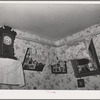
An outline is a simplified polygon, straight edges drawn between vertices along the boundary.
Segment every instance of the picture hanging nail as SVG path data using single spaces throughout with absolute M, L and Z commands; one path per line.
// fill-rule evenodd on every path
M 77 80 L 78 86 L 79 87 L 81 88 L 86 86 L 85 85 L 84 79 L 79 79 Z

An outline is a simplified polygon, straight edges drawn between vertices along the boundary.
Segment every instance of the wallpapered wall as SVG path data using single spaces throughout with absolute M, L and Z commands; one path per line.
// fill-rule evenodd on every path
M 45 64 L 43 71 L 41 72 L 34 71 L 24 70 L 25 82 L 26 83 L 25 86 L 19 87 L 20 86 L 4 85 L 0 85 L 0 88 L 3 89 L 25 89 L 42 90 L 78 90 L 82 89 L 83 90 L 99 90 L 100 88 L 100 75 L 99 75 L 84 77 L 83 78 L 85 81 L 85 87 L 83 88 L 78 88 L 77 81 L 78 77 L 77 79 L 74 75 L 74 72 L 71 64 L 70 59 L 79 58 L 89 58 L 89 55 L 87 49 L 89 44 L 90 38 L 91 37 L 86 37 L 86 38 L 79 41 L 77 41 L 73 43 L 67 44 L 69 45 L 64 45 L 60 47 L 53 47 L 49 45 L 39 44 L 40 43 L 31 42 L 24 40 L 23 40 L 16 38 L 14 42 L 14 46 L 15 56 L 22 62 L 23 62 L 26 51 L 28 47 L 32 48 L 34 55 L 34 60 L 38 60 L 36 61 L 41 62 L 44 64 Z M 58 60 L 67 61 L 67 74 L 53 74 L 51 73 L 51 69 L 50 65 L 53 64 L 57 63 Z M 87 34 L 91 34 L 97 31 L 97 29 L 99 33 L 100 32 L 100 28 L 99 24 L 97 25 L 95 25 L 90 28 L 89 28 L 84 31 L 77 33 L 79 34 L 81 33 L 85 35 Z M 94 42 L 98 56 L 100 56 L 100 35 L 94 37 Z M 62 40 L 64 44 L 66 41 L 67 40 L 63 39 L 58 41 L 54 44 L 62 44 Z M 81 37 L 81 35 L 77 35 L 78 34 L 74 35 L 74 36 L 78 37 L 79 36 Z M 16 31 L 18 35 L 20 34 L 19 31 Z M 71 38 L 75 39 L 74 38 L 72 35 L 72 37 L 70 36 Z M 87 30 L 89 31 L 86 31 Z
M 79 58 L 86 58 L 90 59 L 89 53 L 88 52 L 88 48 L 91 38 L 93 38 L 94 45 L 96 49 L 96 51 L 100 62 L 100 34 L 98 34 L 98 35 L 85 37 L 85 38 L 81 40 L 77 40 L 74 42 L 70 42 L 69 44 L 65 45 L 62 46 L 57 48 L 57 54 L 59 59 L 68 61 L 67 65 L 68 71 L 67 76 L 66 74 L 66 79 L 63 75 L 62 77 L 64 77 L 64 79 L 60 78 L 59 77 L 60 83 L 65 83 L 62 85 L 64 89 L 70 89 L 74 90 L 75 89 L 80 90 L 78 89 L 85 90 L 99 90 L 100 88 L 100 75 L 98 75 L 85 77 L 81 78 L 84 79 L 85 83 L 85 87 L 83 88 L 78 88 L 77 81 L 78 77 L 77 80 L 75 76 L 74 77 L 74 72 L 71 64 L 70 59 Z M 80 38 L 89 34 L 99 33 L 100 31 L 100 26 L 99 24 L 97 25 L 91 26 L 91 27 L 86 29 L 86 30 L 79 32 L 75 35 L 75 34 L 71 37 L 70 35 L 69 38 L 71 40 L 73 36 L 73 39 L 78 38 L 79 38 L 80 35 Z M 67 43 L 68 39 L 67 41 L 68 37 L 65 38 L 56 42 L 56 43 L 60 43 L 58 45 L 62 44 Z M 65 82 L 61 82 L 62 79 Z
M 9 85 L 0 85 L 0 88 L 3 89 L 48 89 L 53 87 L 51 86 L 50 85 L 50 76 L 52 75 L 51 70 L 49 65 L 55 63 L 56 61 L 56 53 L 55 49 L 56 51 L 55 47 L 50 47 L 52 46 L 37 43 L 33 42 L 31 42 L 24 40 L 16 38 L 14 42 L 14 49 L 15 57 L 16 57 L 22 62 L 23 62 L 27 48 L 32 48 L 33 54 L 34 54 L 33 56 L 34 60 L 38 61 L 36 62 L 40 62 L 44 64 L 45 64 L 44 68 L 42 72 L 32 71 L 24 70 L 25 82 L 25 86 L 22 87 Z M 24 34 L 18 33 L 21 31 L 17 31 L 17 34 L 22 36 L 24 37 L 26 36 Z M 29 35 L 25 37 L 30 37 L 29 36 L 30 35 L 31 38 L 32 36 L 29 34 L 27 34 Z

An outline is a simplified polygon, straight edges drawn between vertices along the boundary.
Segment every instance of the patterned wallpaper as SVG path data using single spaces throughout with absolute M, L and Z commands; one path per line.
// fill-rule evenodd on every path
M 43 71 L 41 72 L 34 71 L 24 70 L 25 82 L 25 86 L 19 87 L 21 86 L 5 85 L 0 85 L 0 89 L 21 89 L 44 90 L 99 90 L 100 88 L 100 75 L 90 76 L 81 78 L 85 80 L 85 87 L 83 88 L 79 88 L 77 84 L 77 79 L 79 79 L 74 76 L 74 72 L 71 64 L 70 59 L 79 58 L 89 58 L 89 55 L 87 50 L 90 39 L 90 37 L 87 37 L 82 40 L 71 43 L 70 44 L 61 46 L 56 48 L 57 47 L 52 47 L 52 46 L 39 43 L 33 42 L 28 41 L 16 38 L 14 42 L 14 46 L 15 56 L 22 62 L 23 62 L 26 51 L 28 47 L 32 48 L 33 52 L 34 60 L 38 60 L 36 61 L 41 62 L 44 64 L 45 64 Z M 65 61 L 67 61 L 67 74 L 52 74 L 50 65 L 55 64 L 60 60 Z M 99 24 L 97 25 L 95 25 L 90 28 L 86 29 L 89 31 L 85 31 L 87 30 L 80 32 L 85 35 L 87 34 L 91 34 L 98 31 L 100 32 L 100 28 Z M 100 35 L 94 37 L 94 42 L 98 56 L 100 56 Z M 55 44 L 60 45 L 58 44 L 66 43 L 66 40 L 64 39 L 61 40 L 56 42 Z M 77 37 L 82 37 L 82 34 L 81 36 L 79 32 L 73 36 L 69 38 L 74 39 L 74 36 Z M 17 32 L 18 35 L 19 33 L 19 31 L 15 31 Z M 69 39 L 67 37 L 65 38 Z M 97 27 L 97 31 L 96 29 Z
M 100 34 L 93 36 L 91 35 L 95 33 L 100 33 L 100 26 L 99 24 L 97 25 L 91 26 L 91 27 L 83 31 L 79 32 L 75 34 L 71 37 L 72 36 L 69 36 L 69 40 L 79 38 L 80 36 L 80 38 L 85 35 L 91 34 L 90 36 L 83 38 L 85 39 L 79 40 L 74 41 L 76 42 L 71 42 L 68 44 L 61 46 L 57 48 L 57 52 L 58 58 L 63 60 L 67 59 L 65 60 L 69 62 L 67 64 L 68 72 L 65 79 L 62 80 L 65 81 L 66 79 L 66 82 L 62 85 L 64 85 L 63 88 L 66 89 L 75 90 L 73 89 L 80 90 L 100 90 L 100 75 L 89 76 L 87 77 L 82 77 L 83 80 L 84 78 L 85 83 L 85 87 L 81 88 L 78 87 L 77 83 L 77 79 L 78 79 L 80 78 L 76 78 L 74 75 L 74 72 L 71 64 L 70 59 L 79 58 L 79 59 L 82 58 L 86 58 L 90 59 L 89 52 L 88 53 L 88 48 L 91 38 L 93 38 L 94 45 L 96 49 L 96 51 L 100 62 Z M 65 38 L 56 42 L 57 43 L 59 43 L 56 45 L 60 45 L 66 43 L 67 43 L 68 39 L 67 41 L 68 37 L 67 36 L 65 40 Z M 70 81 L 67 80 L 69 80 L 70 78 Z M 69 87 L 70 85 L 70 89 Z
M 32 48 L 32 52 L 34 57 L 33 56 L 34 60 L 35 60 L 40 63 L 40 62 L 44 64 L 45 64 L 43 71 L 41 72 L 34 71 L 24 70 L 25 82 L 25 86 L 19 87 L 21 86 L 7 85 L 0 85 L 0 88 L 3 89 L 49 89 L 52 87 L 49 87 L 50 81 L 50 76 L 52 75 L 51 71 L 51 67 L 48 65 L 55 63 L 56 63 L 57 59 L 56 61 L 56 50 L 55 52 L 56 48 L 54 47 L 50 47 L 52 46 L 37 43 L 33 42 L 28 42 L 30 41 L 23 40 L 16 38 L 14 42 L 14 49 L 15 57 L 17 57 L 21 62 L 22 63 L 24 59 L 27 48 Z
M 55 42 L 55 45 L 59 46 L 67 43 L 68 42 L 78 38 L 88 37 L 86 36 L 90 35 L 100 33 L 100 23 L 95 25 L 88 27 L 90 28 L 86 28 L 86 29 L 74 34 L 70 36 L 68 36 L 62 39 Z

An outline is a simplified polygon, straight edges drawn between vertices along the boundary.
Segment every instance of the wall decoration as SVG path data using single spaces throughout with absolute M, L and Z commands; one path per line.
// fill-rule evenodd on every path
M 77 59 L 71 60 L 71 61 L 74 71 L 76 77 L 83 77 L 87 76 L 96 75 L 100 74 L 100 67 L 97 55 L 94 47 L 93 41 L 91 38 L 91 41 L 88 50 L 89 48 L 89 52 L 91 59 L 83 58 L 85 59 Z
M 12 28 L 8 26 L 3 26 L 5 27 L 1 27 L 0 30 L 0 57 L 9 58 L 16 59 L 18 58 L 14 57 L 14 48 L 13 47 L 16 34 L 16 32 L 11 30 Z
M 92 40 L 94 41 L 92 42 L 96 45 L 94 45 L 98 58 L 99 59 L 100 59 L 100 34 L 96 35 L 95 35 Z M 99 61 L 99 62 L 100 62 L 100 61 Z
M 53 64 L 52 65 L 56 63 L 56 60 L 53 59 L 55 59 L 57 55 L 54 55 L 58 52 L 52 46 L 44 45 L 40 44 L 39 40 L 38 39 L 38 43 L 29 41 L 27 41 L 20 39 L 16 38 L 14 42 L 15 46 L 14 50 L 17 58 L 20 59 L 21 62 L 23 62 L 25 56 L 26 50 L 29 46 L 34 51 L 35 47 L 37 51 L 40 52 L 39 55 L 41 54 L 42 56 L 42 52 L 45 51 L 46 55 L 42 57 L 46 57 L 47 61 L 44 60 L 42 63 L 46 62 L 45 65 L 46 63 L 45 67 L 42 72 L 30 71 L 24 70 L 25 78 L 25 86 L 19 87 L 21 86 L 7 85 L 0 85 L 0 89 L 2 90 L 3 89 L 14 90 L 12 89 L 21 90 L 35 90 L 33 89 L 40 90 L 84 90 L 100 90 L 100 75 L 84 77 L 84 81 L 86 81 L 85 86 L 84 88 L 79 88 L 77 83 L 77 79 L 78 78 L 74 77 L 74 71 L 70 61 L 67 62 L 67 74 L 56 75 L 51 73 L 51 66 L 50 68 L 49 64 Z M 84 31 L 77 33 L 73 36 L 66 37 L 66 39 L 61 39 L 65 42 L 63 43 L 68 43 L 68 40 L 73 40 L 75 36 L 77 38 L 78 36 L 83 38 L 84 35 L 88 35 L 89 34 L 95 33 L 99 32 L 100 33 L 100 25 L 99 23 L 97 28 L 97 25 L 91 27 L 87 29 L 86 30 L 90 31 L 90 33 L 88 32 L 87 34 L 85 30 Z M 70 48 L 71 48 L 67 54 L 64 52 L 67 50 L 65 46 L 58 47 L 60 57 L 58 58 L 62 57 L 61 60 L 64 61 L 65 61 L 65 57 L 63 57 L 65 54 L 69 60 L 69 56 L 71 59 L 75 59 L 73 55 L 68 56 L 68 53 L 70 54 L 71 50 L 75 55 L 77 54 L 75 53 L 78 48 L 79 51 L 79 47 L 82 47 L 81 43 L 80 46 L 79 44 L 77 48 L 76 46 L 70 46 L 69 44 Z M 96 49 L 97 51 L 98 49 L 98 54 L 100 54 L 100 35 L 99 35 L 97 40 L 95 42 L 93 41 L 95 45 Z M 82 58 L 86 58 L 86 56 L 81 54 L 87 49 L 82 48 L 82 50 L 81 48 L 78 54 L 77 52 L 78 56 L 75 56 L 78 59 Z M 17 34 L 23 34 L 22 36 L 32 37 L 34 40 L 35 36 L 35 34 L 33 37 L 29 34 L 25 32 L 22 32 L 16 31 Z M 34 56 L 34 57 L 36 60 L 36 61 L 40 62 L 37 57 Z M 60 45 L 62 41 L 59 40 L 59 44 L 57 45 Z M 77 49 L 73 50 L 71 49 L 76 48 Z M 62 51 L 64 50 L 63 54 L 62 56 Z M 86 37 L 88 41 L 88 37 L 87 36 Z M 89 36 L 90 39 L 92 37 L 90 36 Z M 90 43 L 88 42 L 87 42 L 88 44 Z M 55 53 L 55 54 L 53 53 L 54 51 Z M 61 48 L 63 49 L 60 49 Z
M 7 85 L 7 84 L 11 85 L 15 85 L 24 86 L 25 84 L 23 71 L 22 67 L 22 63 L 18 60 L 15 60 L 7 58 L 6 59 L 4 58 L 0 58 L 0 84 L 2 84 Z
M 53 74 L 63 74 L 67 73 L 67 66 L 66 61 L 58 61 L 58 63 L 53 65 L 51 65 L 51 69 Z
M 32 49 L 30 48 L 28 48 L 26 52 L 26 53 L 23 63 L 23 69 L 26 70 L 31 70 L 38 71 L 42 71 L 45 65 L 45 64 L 40 63 L 35 60 L 33 60 L 32 55 Z
M 79 77 L 83 77 L 88 76 L 92 74 L 91 72 L 94 70 L 95 70 L 95 68 L 89 59 L 85 58 L 81 59 L 77 59 L 71 60 L 72 66 L 74 70 L 74 73 L 77 78 Z
M 90 44 L 88 49 L 89 49 L 89 54 L 92 59 L 93 63 L 97 68 L 100 71 L 100 64 L 99 64 L 99 60 L 95 49 L 95 50 L 94 43 L 93 43 L 93 39 L 91 39 Z M 99 73 L 100 73 L 100 72 Z
M 77 80 L 78 86 L 79 87 L 81 88 L 86 86 L 85 85 L 84 79 L 79 79 Z

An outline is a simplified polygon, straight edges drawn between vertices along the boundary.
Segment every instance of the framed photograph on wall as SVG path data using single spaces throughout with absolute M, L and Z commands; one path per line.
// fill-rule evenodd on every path
M 86 58 L 80 59 L 75 59 L 71 60 L 72 66 L 74 70 L 74 73 L 77 78 L 82 77 L 96 75 L 100 74 L 100 66 L 98 58 L 96 52 L 93 42 L 93 40 L 91 39 L 88 49 L 90 57 L 92 58 L 90 59 Z
M 85 86 L 85 84 L 84 79 L 78 79 L 77 81 L 79 89 L 80 88 L 86 87 Z
M 59 62 L 53 65 L 51 65 L 51 69 L 53 74 L 66 74 L 67 72 L 67 66 L 66 61 L 57 61 Z
M 45 65 L 46 64 L 43 64 L 37 61 L 32 59 L 32 54 L 31 56 L 32 50 L 31 48 L 28 48 L 26 52 L 24 60 L 22 66 L 23 64 L 23 69 L 26 70 L 39 71 L 43 71 L 43 69 Z
M 93 41 L 93 39 L 91 39 L 90 44 L 88 50 L 89 48 L 89 54 L 92 59 L 93 63 L 98 69 L 100 72 L 100 65 L 98 57 L 96 51 Z

